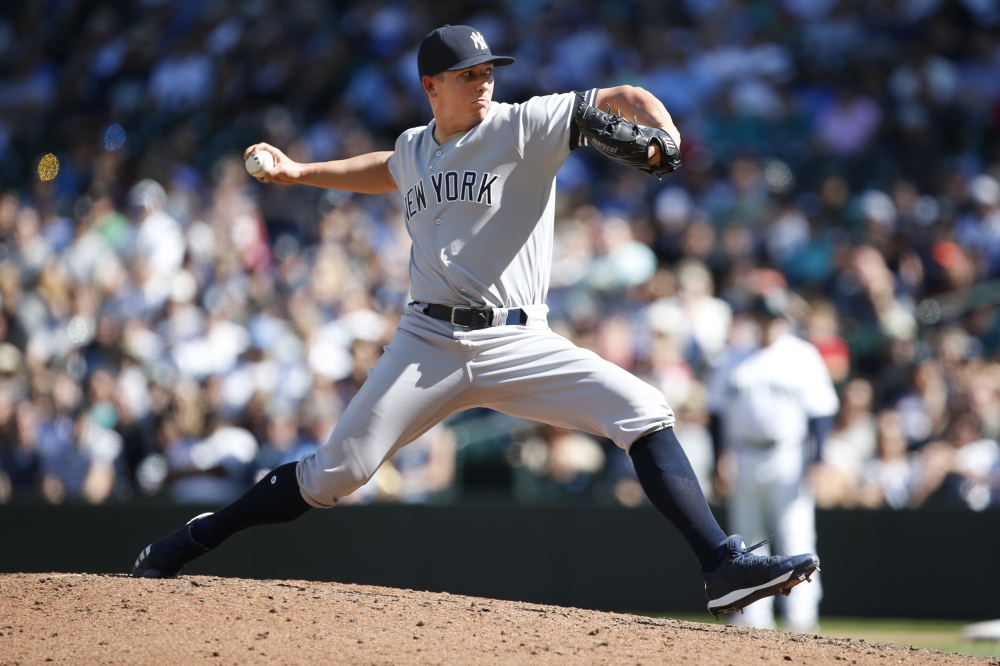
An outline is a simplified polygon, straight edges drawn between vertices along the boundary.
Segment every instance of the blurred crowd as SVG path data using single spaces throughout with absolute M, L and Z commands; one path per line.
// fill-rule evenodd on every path
M 587 149 L 572 152 L 560 173 L 550 299 L 552 329 L 659 386 L 678 415 L 678 434 L 709 496 L 720 497 L 704 389 L 725 354 L 753 344 L 757 333 L 744 311 L 754 295 L 788 289 L 795 330 L 818 347 L 842 396 L 837 424 L 810 473 L 820 506 L 905 508 L 929 503 L 983 509 L 1000 501 L 1000 12 L 992 0 L 677 0 L 448 2 L 153 0 L 119 3 L 14 1 L 0 7 L 0 500 L 226 502 L 276 465 L 294 460 L 324 441 L 382 351 L 407 301 L 409 247 L 399 195 L 363 196 L 298 187 L 262 186 L 246 174 L 241 157 L 245 146 L 265 140 L 302 162 L 336 159 L 391 147 L 398 133 L 431 118 L 416 73 L 416 48 L 425 33 L 448 22 L 474 25 L 496 53 L 514 55 L 518 63 L 497 70 L 496 100 L 517 101 L 539 94 L 630 83 L 648 88 L 664 102 L 683 134 L 684 168 L 662 181 L 619 167 Z M 452 418 L 406 447 L 349 501 L 455 501 L 475 493 L 499 493 L 523 501 L 593 501 L 634 506 L 645 501 L 627 456 L 609 442 L 476 409 Z

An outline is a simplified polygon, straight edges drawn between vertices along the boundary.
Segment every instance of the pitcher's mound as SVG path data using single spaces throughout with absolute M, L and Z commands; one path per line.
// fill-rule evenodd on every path
M 51 663 L 126 664 L 436 664 L 751 664 L 774 663 L 813 664 L 997 664 L 996 660 L 979 659 L 906 647 L 698 623 L 417 591 L 305 581 L 265 581 L 188 576 L 172 580 L 139 580 L 120 575 L 38 574 L 0 574 L 0 665 Z

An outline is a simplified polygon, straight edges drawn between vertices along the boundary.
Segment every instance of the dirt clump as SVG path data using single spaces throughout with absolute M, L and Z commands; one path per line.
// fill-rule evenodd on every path
M 997 659 L 980 659 L 902 646 L 700 623 L 437 593 L 345 584 L 187 576 L 169 580 L 133 579 L 123 575 L 37 574 L 4 574 L 0 576 L 0 666 L 46 663 L 184 664 L 191 663 L 224 664 L 502 664 L 750 664 L 919 665 L 1000 665 Z

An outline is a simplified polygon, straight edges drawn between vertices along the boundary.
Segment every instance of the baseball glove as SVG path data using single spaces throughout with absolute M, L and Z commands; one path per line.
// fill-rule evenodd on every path
M 636 122 L 631 122 L 618 115 L 611 114 L 609 104 L 607 114 L 590 105 L 578 93 L 578 102 L 575 110 L 574 117 L 580 132 L 587 142 L 611 159 L 620 163 L 659 177 L 663 174 L 672 172 L 680 166 L 680 153 L 674 141 L 667 132 L 660 129 L 640 125 Z M 660 146 L 660 163 L 655 166 L 649 164 L 648 155 L 648 147 L 652 142 Z

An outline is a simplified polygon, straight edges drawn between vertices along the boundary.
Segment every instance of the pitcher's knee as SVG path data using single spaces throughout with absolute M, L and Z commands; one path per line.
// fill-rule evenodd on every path
M 651 386 L 646 385 L 649 390 L 642 393 L 643 399 L 633 406 L 630 414 L 625 415 L 612 423 L 608 424 L 608 436 L 620 447 L 628 451 L 634 442 L 645 435 L 674 426 L 675 418 L 673 411 L 668 405 L 661 392 Z
M 361 465 L 351 461 L 345 461 L 335 467 L 327 469 L 322 468 L 316 453 L 303 457 L 297 468 L 297 476 L 301 492 L 306 502 L 317 508 L 329 508 L 335 506 L 338 500 L 352 493 L 370 480 L 374 473 L 365 471 Z
M 605 408 L 594 411 L 601 414 L 600 419 L 603 423 L 605 434 L 619 446 L 627 451 L 636 440 L 645 435 L 674 425 L 675 419 L 674 414 L 661 391 L 631 374 L 622 371 L 614 373 L 610 392 L 605 395 Z

